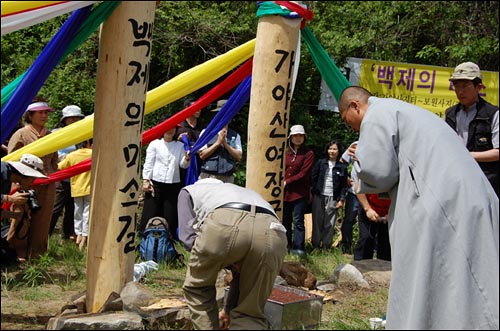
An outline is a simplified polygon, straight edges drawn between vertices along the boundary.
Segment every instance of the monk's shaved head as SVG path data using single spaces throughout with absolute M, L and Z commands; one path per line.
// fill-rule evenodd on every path
M 348 108 L 349 104 L 352 100 L 356 100 L 364 103 L 368 103 L 368 98 L 373 95 L 369 91 L 361 87 L 357 86 L 352 86 L 345 88 L 341 94 L 339 104 L 339 109 L 340 113 L 344 112 Z

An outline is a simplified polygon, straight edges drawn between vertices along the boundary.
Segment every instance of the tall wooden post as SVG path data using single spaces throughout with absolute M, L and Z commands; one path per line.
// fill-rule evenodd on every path
M 260 193 L 273 207 L 280 218 L 282 217 L 285 146 L 289 124 L 289 115 L 295 58 L 298 42 L 301 20 L 288 18 L 277 15 L 268 15 L 260 18 L 258 24 L 253 66 L 248 125 L 248 137 L 246 186 Z
M 133 278 L 133 267 L 135 255 L 135 226 L 137 222 L 138 195 L 140 187 L 139 173 L 141 165 L 141 139 L 149 74 L 149 65 L 152 43 L 152 33 L 156 1 L 123 1 L 103 25 L 100 39 L 95 102 L 93 151 L 91 173 L 91 201 L 87 266 L 87 281 L 86 304 L 87 312 L 96 312 L 101 308 L 112 292 L 120 293 L 123 286 Z

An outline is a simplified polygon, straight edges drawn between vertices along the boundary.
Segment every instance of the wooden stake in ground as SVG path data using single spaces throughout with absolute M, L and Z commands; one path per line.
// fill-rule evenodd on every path
M 133 279 L 133 267 L 135 256 L 135 227 L 137 220 L 137 210 L 140 185 L 139 174 L 141 163 L 141 142 L 146 94 L 149 75 L 149 61 L 151 53 L 153 24 L 156 5 L 156 1 L 123 1 L 103 25 L 100 39 L 96 89 L 94 121 L 94 140 L 91 173 L 91 201 L 87 266 L 87 281 L 86 304 L 87 312 L 97 312 L 106 301 L 112 292 L 119 293 L 125 284 Z
M 282 217 L 285 146 L 289 124 L 289 116 L 295 58 L 300 28 L 301 19 L 294 19 L 276 15 L 270 15 L 259 18 L 253 64 L 248 127 L 248 137 L 246 187 L 250 188 L 261 194 L 273 207 L 280 218 Z

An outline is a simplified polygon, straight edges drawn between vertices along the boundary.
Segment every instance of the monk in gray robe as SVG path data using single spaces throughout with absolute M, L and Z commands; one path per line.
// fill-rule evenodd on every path
M 356 161 L 354 165 L 358 173 L 357 193 L 373 193 L 388 192 L 392 201 L 388 218 L 392 260 L 392 275 L 387 308 L 387 329 L 499 329 L 499 200 L 484 174 L 453 130 L 441 119 L 431 112 L 411 104 L 395 99 L 373 97 L 366 89 L 352 86 L 345 89 L 340 98 L 339 107 L 342 120 L 360 133 L 358 147 L 350 152 Z

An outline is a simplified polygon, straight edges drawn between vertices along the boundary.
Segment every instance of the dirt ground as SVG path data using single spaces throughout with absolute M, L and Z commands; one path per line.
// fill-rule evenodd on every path
M 41 285 L 35 288 L 27 288 L 7 290 L 2 289 L 1 298 L 1 330 L 44 330 L 50 318 L 56 316 L 61 313 L 61 308 L 73 300 L 71 299 L 77 296 L 85 290 L 85 283 L 83 281 L 76 284 L 72 282 L 71 289 L 67 289 L 61 286 L 48 284 Z M 381 287 L 388 288 L 388 284 L 376 284 L 369 281 L 373 286 L 369 289 L 360 288 L 352 285 L 347 285 L 340 287 L 329 294 L 329 296 L 324 298 L 324 306 L 322 316 L 322 321 L 328 321 L 334 318 L 340 318 L 336 315 L 341 310 L 348 311 L 353 311 L 360 315 L 361 319 L 370 317 L 371 311 L 366 309 L 366 298 L 374 295 Z M 172 295 L 172 284 L 158 284 L 155 290 L 155 296 Z M 181 296 L 180 290 L 177 294 Z
M 37 292 L 41 293 L 34 295 L 32 289 L 9 291 L 2 289 L 1 300 L 1 330 L 44 330 L 50 318 L 55 316 L 60 313 L 62 307 L 70 300 L 73 295 L 78 295 L 78 291 L 64 289 L 59 286 L 46 284 L 47 285 L 41 285 Z
M 22 276 L 17 267 L 8 268 L 7 277 L 3 274 L 1 294 L 1 311 L 0 330 L 45 330 L 50 318 L 60 315 L 62 308 L 73 300 L 86 290 L 86 282 L 85 277 L 77 281 L 65 282 L 64 276 L 68 270 L 58 269 L 50 274 L 52 278 L 58 277 L 57 281 L 47 281 L 41 285 L 32 287 L 26 286 L 18 287 L 6 286 L 6 284 L 15 284 Z M 370 283 L 371 288 L 367 289 L 349 285 L 342 286 L 329 293 L 329 295 L 324 297 L 324 303 L 322 315 L 322 321 L 326 323 L 333 320 L 346 321 L 347 325 L 352 325 L 352 315 L 356 316 L 361 320 L 366 320 L 384 310 L 389 284 L 387 277 L 381 279 L 365 273 L 363 265 L 357 265 L 358 269 L 365 275 L 365 279 Z M 153 286 L 154 295 L 160 297 L 183 296 L 178 281 L 167 280 L 162 274 L 155 274 L 150 281 Z M 355 324 L 355 329 L 363 329 L 362 325 Z M 58 284 L 71 284 L 69 285 L 53 285 Z M 329 327 L 334 330 L 338 327 Z

